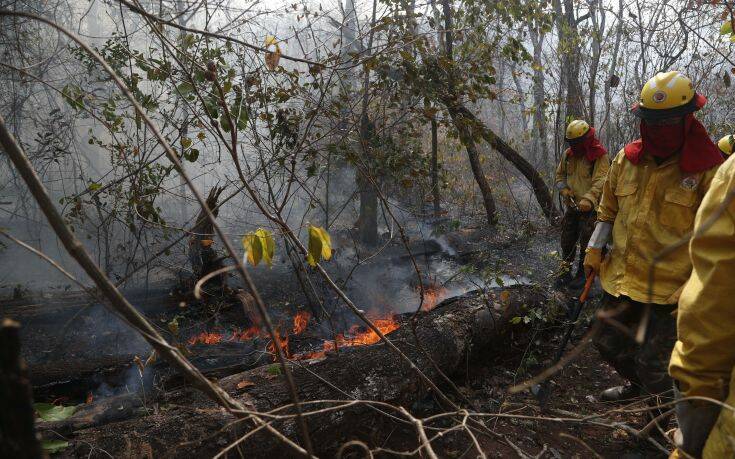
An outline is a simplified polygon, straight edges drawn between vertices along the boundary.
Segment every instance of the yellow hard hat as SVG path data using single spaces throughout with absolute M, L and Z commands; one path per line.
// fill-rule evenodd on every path
M 733 149 L 733 145 L 735 142 L 735 136 L 731 135 L 727 135 L 723 137 L 718 141 L 718 146 L 720 150 L 724 154 L 728 156 L 732 155 Z
M 572 140 L 577 139 L 585 135 L 589 131 L 590 127 L 586 121 L 582 120 L 573 120 L 567 125 L 566 129 L 565 138 L 568 140 Z
M 691 80 L 677 71 L 672 71 L 657 74 L 646 82 L 641 92 L 639 102 L 633 106 L 633 113 L 642 118 L 662 118 L 682 116 L 700 109 L 706 103 L 706 99 L 695 92 Z

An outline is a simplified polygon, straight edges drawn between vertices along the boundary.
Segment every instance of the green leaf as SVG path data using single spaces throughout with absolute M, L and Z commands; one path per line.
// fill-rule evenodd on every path
M 69 446 L 69 442 L 61 440 L 43 440 L 41 445 L 43 450 L 51 454 L 55 454 L 64 450 Z
M 198 149 L 193 148 L 188 150 L 183 153 L 183 157 L 188 161 L 194 163 L 192 162 L 196 162 L 200 153 Z
M 177 86 L 177 91 L 181 94 L 179 95 L 185 96 L 190 93 L 194 91 L 194 87 L 191 83 L 187 82 L 183 82 Z
M 325 261 L 330 259 L 332 254 L 331 243 L 331 239 L 328 233 L 323 228 L 309 225 L 308 231 L 309 235 L 307 261 L 312 268 L 323 259 Z
M 271 364 L 267 369 L 267 373 L 271 375 L 280 375 L 282 372 L 281 368 L 279 364 Z
M 192 145 L 192 141 L 191 139 L 187 137 L 183 137 L 180 141 L 182 147 L 186 149 L 187 148 L 188 148 Z
M 101 188 L 103 186 L 99 183 L 93 182 L 88 185 L 88 190 L 93 192 Z
M 733 29 L 732 22 L 728 20 L 724 23 L 722 25 L 720 29 L 720 35 L 724 35 L 731 34 L 733 33 Z
M 37 413 L 39 418 L 45 421 L 59 421 L 67 419 L 74 414 L 76 407 L 74 406 L 59 406 L 47 403 L 34 403 L 34 408 Z

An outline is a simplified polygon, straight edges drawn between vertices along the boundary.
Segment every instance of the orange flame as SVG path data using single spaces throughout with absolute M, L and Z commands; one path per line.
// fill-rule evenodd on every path
M 297 335 L 302 333 L 307 327 L 309 321 L 311 317 L 310 313 L 307 311 L 300 311 L 294 316 L 293 323 L 293 329 L 292 333 Z
M 424 287 L 424 300 L 421 309 L 425 312 L 429 311 L 435 308 L 442 298 L 443 299 L 446 295 L 448 290 L 444 287 L 436 285 L 428 285 Z
M 380 341 L 380 337 L 376 332 L 371 329 L 362 332 L 359 325 L 355 325 L 350 328 L 348 333 L 353 336 L 346 336 L 343 334 L 337 334 L 334 340 L 328 340 L 324 341 L 322 351 L 300 354 L 294 357 L 297 359 L 302 360 L 326 357 L 326 353 L 335 351 L 338 347 L 347 347 L 368 345 L 376 343 Z M 376 327 L 384 335 L 400 328 L 400 324 L 392 318 L 384 319 L 370 319 Z
M 292 357 L 290 353 L 289 346 L 289 339 L 288 335 L 283 338 L 277 328 L 275 331 L 276 338 L 281 347 L 286 358 L 289 359 Z M 277 361 L 277 352 L 273 340 L 271 340 L 265 349 L 272 354 L 272 359 L 274 362 Z
M 188 340 L 188 345 L 194 345 L 198 343 L 206 344 L 208 345 L 217 344 L 222 341 L 223 335 L 219 333 L 203 332 L 193 337 Z

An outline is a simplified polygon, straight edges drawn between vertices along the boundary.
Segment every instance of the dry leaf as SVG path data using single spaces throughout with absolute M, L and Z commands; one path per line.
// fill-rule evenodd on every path
M 255 383 L 252 382 L 248 380 L 244 380 L 240 382 L 239 382 L 236 387 L 239 389 L 247 388 L 248 387 L 255 386 Z
M 503 305 L 507 305 L 509 303 L 510 297 L 510 292 L 507 290 L 503 290 L 500 294 L 500 299 Z

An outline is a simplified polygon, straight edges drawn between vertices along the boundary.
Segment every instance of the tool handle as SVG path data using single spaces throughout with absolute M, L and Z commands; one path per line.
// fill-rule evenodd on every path
M 596 275 L 594 271 L 587 277 L 584 287 L 583 291 L 579 298 L 579 303 L 584 303 L 587 299 L 591 289 L 595 276 Z

